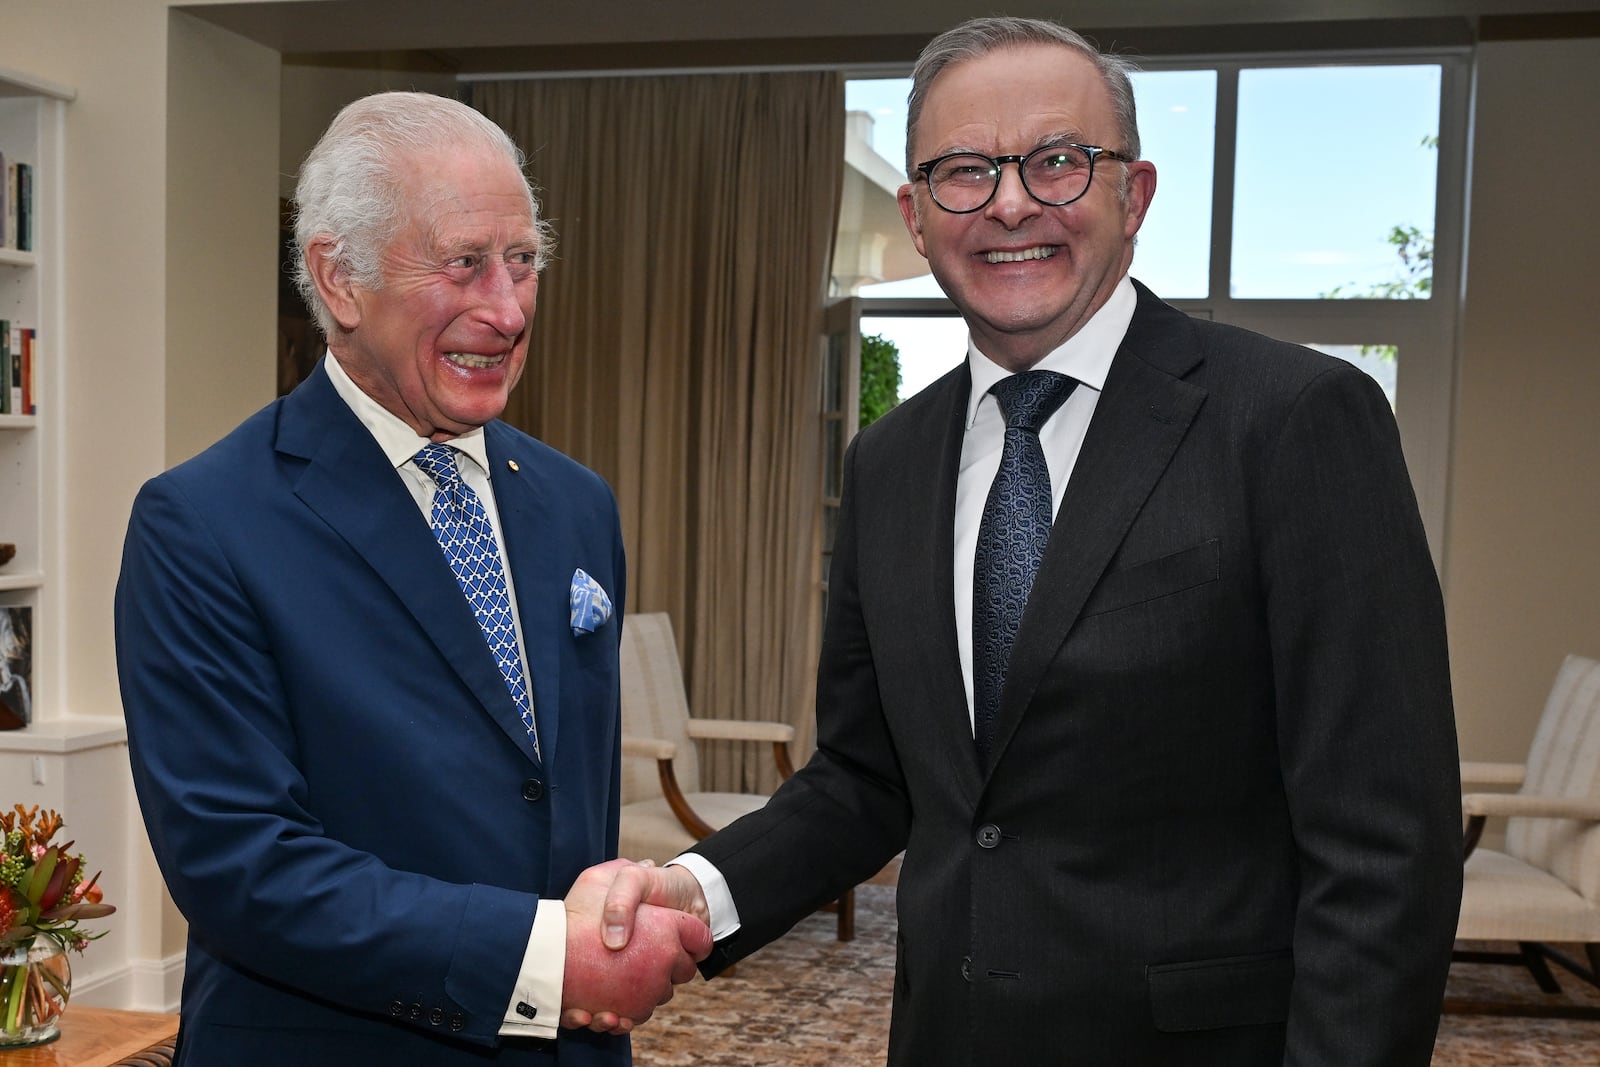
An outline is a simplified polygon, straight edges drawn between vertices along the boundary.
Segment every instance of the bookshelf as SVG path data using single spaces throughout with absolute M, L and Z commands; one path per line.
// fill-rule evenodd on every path
M 26 165 L 32 177 L 27 247 L 18 248 L 16 221 L 6 222 L 5 213 L 15 214 L 17 198 L 5 171 L 0 171 L 7 209 L 0 217 L 6 239 L 0 241 L 0 317 L 12 327 L 0 346 L 0 389 L 7 391 L 0 417 L 0 544 L 14 545 L 14 556 L 0 566 L 0 638 L 10 631 L 14 639 L 1 652 L 16 673 L 26 672 L 28 728 L 0 732 L 0 751 L 32 744 L 27 735 L 62 733 L 50 671 L 60 646 L 59 609 L 52 596 L 58 583 L 61 501 L 59 473 L 62 340 L 62 243 L 63 131 L 66 104 L 74 98 L 73 90 L 16 70 L 0 66 L 0 152 L 7 166 Z M 34 331 L 28 392 L 34 411 L 28 414 L 14 381 L 10 341 L 24 326 Z M 15 686 L 0 698 L 21 702 Z

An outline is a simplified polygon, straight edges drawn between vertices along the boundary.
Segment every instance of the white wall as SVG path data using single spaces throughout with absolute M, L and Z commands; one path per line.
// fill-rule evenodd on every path
M 1600 171 L 1600 39 L 1485 43 L 1478 52 L 1466 290 L 1460 341 L 1459 384 L 1449 527 L 1448 608 L 1458 726 L 1464 758 L 1520 761 L 1526 754 L 1542 704 L 1561 658 L 1570 651 L 1600 658 L 1600 298 L 1600 211 L 1593 197 L 1594 176 Z

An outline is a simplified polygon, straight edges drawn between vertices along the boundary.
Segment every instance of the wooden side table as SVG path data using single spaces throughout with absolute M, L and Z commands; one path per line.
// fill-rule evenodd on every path
M 170 1046 L 178 1030 L 178 1016 L 174 1015 L 96 1008 L 70 1005 L 60 1021 L 61 1037 L 45 1045 L 9 1050 L 0 1048 L 0 1067 L 113 1067 L 126 1061 L 140 1065 L 171 1065 Z

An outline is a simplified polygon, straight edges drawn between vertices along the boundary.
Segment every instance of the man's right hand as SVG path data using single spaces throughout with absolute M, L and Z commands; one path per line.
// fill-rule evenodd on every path
M 672 998 L 673 986 L 692 979 L 696 964 L 710 952 L 712 941 L 702 896 L 698 915 L 689 914 L 689 907 L 659 906 L 666 901 L 642 901 L 651 881 L 626 872 L 660 871 L 616 859 L 583 872 L 564 901 L 567 914 L 566 962 L 562 998 L 562 1023 L 568 1026 L 584 1026 L 604 1032 L 625 1032 L 648 1019 L 656 1007 Z M 600 936 L 602 909 L 608 917 L 605 943 Z M 612 929 L 615 925 L 623 930 L 619 939 Z M 693 876 L 674 868 L 694 883 Z

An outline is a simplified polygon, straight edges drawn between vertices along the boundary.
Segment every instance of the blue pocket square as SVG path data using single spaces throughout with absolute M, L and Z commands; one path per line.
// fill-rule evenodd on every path
M 577 636 L 593 632 L 606 624 L 612 613 L 612 606 L 606 591 L 581 568 L 574 571 L 570 592 L 570 622 L 572 633 Z

